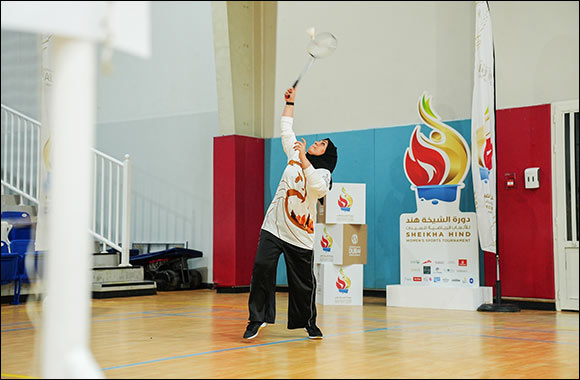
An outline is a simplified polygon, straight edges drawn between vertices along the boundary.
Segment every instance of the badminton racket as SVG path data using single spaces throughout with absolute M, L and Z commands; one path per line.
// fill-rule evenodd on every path
M 302 71 L 294 83 L 292 87 L 295 88 L 302 78 L 313 64 L 316 59 L 325 58 L 331 55 L 335 50 L 337 46 L 337 39 L 332 33 L 325 32 L 314 35 L 314 28 L 311 28 L 307 31 L 311 37 L 307 47 L 307 52 L 309 56 L 308 60 Z

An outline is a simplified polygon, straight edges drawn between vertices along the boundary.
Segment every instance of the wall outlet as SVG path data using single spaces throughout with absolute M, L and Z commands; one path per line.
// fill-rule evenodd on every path
M 524 175 L 525 177 L 525 188 L 528 189 L 533 189 L 538 188 L 540 187 L 539 174 L 539 169 L 541 168 L 535 167 L 533 168 L 529 168 L 525 169 Z

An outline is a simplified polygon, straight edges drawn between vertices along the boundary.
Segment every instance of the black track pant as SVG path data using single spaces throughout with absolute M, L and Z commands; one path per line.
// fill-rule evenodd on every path
M 256 322 L 266 322 L 271 324 L 275 323 L 276 309 L 275 299 L 276 285 L 276 271 L 280 254 L 284 253 L 287 271 L 289 291 L 288 312 L 288 322 L 287 327 L 291 329 L 300 328 L 315 324 L 317 315 L 315 302 L 316 282 L 313 270 L 313 250 L 303 249 L 283 241 L 265 230 L 261 230 L 258 247 L 254 264 L 249 297 L 249 320 Z

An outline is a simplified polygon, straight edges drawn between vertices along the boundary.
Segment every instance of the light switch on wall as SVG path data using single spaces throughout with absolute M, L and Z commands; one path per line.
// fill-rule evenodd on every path
M 525 169 L 524 175 L 525 177 L 525 188 L 528 189 L 533 189 L 538 188 L 540 187 L 539 176 L 539 169 L 541 168 L 535 167 L 533 168 L 529 168 Z
M 512 189 L 516 188 L 516 173 L 512 172 L 510 173 L 506 173 L 504 174 L 505 178 L 505 185 L 507 189 Z

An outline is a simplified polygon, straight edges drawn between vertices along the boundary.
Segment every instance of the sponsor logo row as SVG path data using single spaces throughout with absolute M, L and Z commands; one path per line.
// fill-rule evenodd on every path
M 474 284 L 474 278 L 470 277 L 469 278 L 465 277 L 463 279 L 453 278 L 452 279 L 446 278 L 442 278 L 438 276 L 415 276 L 411 277 L 406 277 L 405 280 L 408 281 L 419 282 L 424 283 L 422 282 L 445 283 L 450 283 L 448 282 L 455 283 Z

